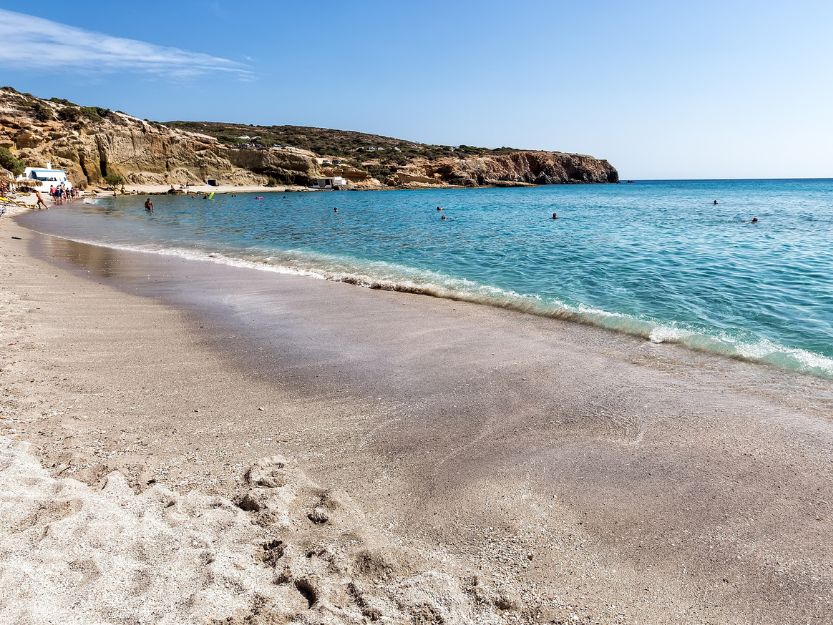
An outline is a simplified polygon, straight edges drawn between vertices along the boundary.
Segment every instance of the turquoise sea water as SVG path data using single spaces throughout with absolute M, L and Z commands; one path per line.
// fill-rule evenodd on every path
M 265 194 L 261 201 L 254 195 L 218 196 L 213 200 L 180 196 L 154 196 L 155 213 L 147 215 L 138 196 L 78 204 L 40 217 L 51 229 L 76 240 L 302 274 L 378 288 L 422 292 L 579 320 L 661 341 L 668 341 L 824 376 L 833 376 L 833 180 L 773 180 L 765 181 L 663 181 L 613 185 L 568 185 L 531 188 Z

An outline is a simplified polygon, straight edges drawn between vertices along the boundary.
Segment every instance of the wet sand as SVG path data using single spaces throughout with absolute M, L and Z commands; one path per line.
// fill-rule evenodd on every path
M 135 488 L 151 482 L 231 496 L 248 464 L 274 453 L 290 454 L 317 483 L 346 493 L 366 515 L 368 526 L 385 529 L 396 544 L 436 550 L 488 578 L 507 580 L 517 594 L 515 616 L 536 622 L 709 623 L 826 623 L 833 619 L 833 547 L 829 540 L 833 494 L 833 383 L 569 323 L 462 303 L 199 262 L 97 248 L 32 233 L 4 221 L 0 230 L 4 308 L 2 380 L 2 432 L 31 442 L 47 468 L 94 483 L 111 469 L 121 469 Z

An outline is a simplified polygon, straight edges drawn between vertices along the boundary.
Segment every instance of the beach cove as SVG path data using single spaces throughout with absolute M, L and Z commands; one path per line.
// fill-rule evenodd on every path
M 122 472 L 128 487 L 141 492 L 158 484 L 183 493 L 192 491 L 239 501 L 247 491 L 246 468 L 281 453 L 320 489 L 298 522 L 338 526 L 339 518 L 320 497 L 330 491 L 351 528 L 364 527 L 377 548 L 376 573 L 344 572 L 345 579 L 409 579 L 424 570 L 461 580 L 482 577 L 482 601 L 461 581 L 430 593 L 435 605 L 459 607 L 448 623 L 479 617 L 484 622 L 696 622 L 739 623 L 828 622 L 833 612 L 833 551 L 830 546 L 833 385 L 830 381 L 565 321 L 449 299 L 359 288 L 350 284 L 73 242 L 24 229 L 3 219 L 0 240 L 3 268 L 2 436 L 31 443 L 30 451 L 54 477 L 79 479 L 95 489 L 113 469 Z M 316 587 L 307 606 L 288 603 L 289 609 L 333 619 L 362 614 L 361 600 L 344 594 L 326 567 L 302 577 Z M 431 605 L 429 598 L 406 600 L 386 586 L 389 605 Z M 19 529 L 39 531 L 48 520 L 33 515 Z

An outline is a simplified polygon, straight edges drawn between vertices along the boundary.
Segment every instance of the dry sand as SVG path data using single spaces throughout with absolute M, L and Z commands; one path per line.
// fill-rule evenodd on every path
M 347 498 L 318 487 L 280 455 L 264 459 L 249 469 L 236 502 L 192 492 L 184 496 L 156 483 L 137 495 L 119 472 L 110 473 L 95 488 L 70 478 L 52 477 L 27 450 L 27 444 L 0 439 L 0 623 L 146 623 L 178 625 L 184 623 L 303 623 L 424 622 L 497 624 L 512 621 L 508 595 L 473 575 L 460 579 L 448 573 L 454 564 L 429 550 L 407 550 L 391 546 L 380 531 L 373 531 Z
M 32 445 L 4 442 L 0 471 L 0 554 L 1 576 L 30 574 L 33 586 L 0 584 L 0 602 L 19 616 L 41 605 L 65 610 L 68 596 L 85 610 L 78 622 L 132 622 L 109 610 L 99 593 L 116 591 L 105 581 L 137 569 L 151 579 L 133 585 L 148 596 L 145 622 L 157 622 L 154 610 L 173 610 L 172 622 L 198 622 L 218 596 L 250 623 L 384 618 L 391 622 L 724 623 L 827 623 L 833 620 L 833 547 L 829 541 L 833 495 L 833 383 L 560 322 L 425 297 L 369 291 L 345 285 L 66 244 L 22 229 L 1 221 L 0 434 Z M 258 459 L 280 453 L 297 462 L 287 483 L 292 500 L 243 476 Z M 205 540 L 247 580 L 230 591 L 218 582 L 230 569 L 215 571 L 184 546 L 193 534 Z M 42 561 L 71 570 L 70 536 L 82 543 L 97 567 L 56 581 Z M 287 557 L 289 576 L 258 550 L 274 539 L 296 547 L 305 557 Z M 131 502 L 99 532 L 83 530 L 83 510 L 114 510 L 115 501 Z M 184 548 L 181 575 L 163 586 L 172 555 L 151 555 L 155 544 Z M 184 510 L 181 524 L 170 525 L 160 508 L 163 499 Z M 124 528 L 143 528 L 145 516 L 154 522 L 125 545 Z M 252 487 L 256 491 L 239 511 L 223 500 L 241 500 Z M 313 606 L 304 581 L 315 575 Z

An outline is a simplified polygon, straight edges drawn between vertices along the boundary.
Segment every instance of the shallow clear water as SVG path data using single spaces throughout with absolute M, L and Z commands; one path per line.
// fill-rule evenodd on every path
M 101 200 L 39 215 L 35 221 L 76 240 L 305 274 L 381 288 L 430 293 L 580 320 L 662 341 L 668 341 L 820 375 L 833 376 L 833 180 L 776 180 L 768 181 L 668 181 L 613 185 L 569 185 L 532 188 L 266 194 L 259 201 L 254 194 L 215 197 L 154 196 L 155 213 L 147 215 L 140 196 Z

